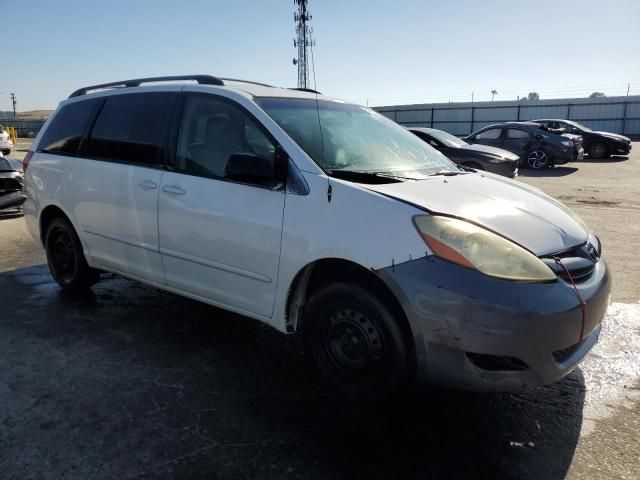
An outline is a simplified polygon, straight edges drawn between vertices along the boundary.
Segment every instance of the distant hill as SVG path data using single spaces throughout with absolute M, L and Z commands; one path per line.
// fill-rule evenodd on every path
M 23 120 L 40 120 L 49 116 L 53 113 L 53 110 L 31 110 L 33 111 L 16 112 L 16 118 Z M 13 119 L 13 112 L 9 111 L 0 111 L 0 119 Z

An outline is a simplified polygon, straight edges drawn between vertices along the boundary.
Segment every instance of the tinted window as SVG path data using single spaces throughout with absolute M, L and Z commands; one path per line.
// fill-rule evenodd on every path
M 157 164 L 162 162 L 161 154 L 174 93 L 153 93 L 118 95 L 108 97 L 96 120 L 88 140 L 86 148 L 83 154 L 90 157 L 143 164 Z
M 274 143 L 247 113 L 237 106 L 211 96 L 196 96 L 187 96 L 181 122 L 177 156 L 179 170 L 196 175 L 208 177 L 223 177 L 229 156 L 233 154 L 246 154 L 257 155 L 267 158 L 273 163 L 276 149 Z
M 476 135 L 476 139 L 497 139 L 500 137 L 502 129 L 498 128 L 492 128 L 494 129 L 489 129 L 479 133 Z
M 63 106 L 60 110 L 54 117 L 44 133 L 39 145 L 38 150 L 44 152 L 69 155 L 75 155 L 79 146 L 83 133 L 92 114 L 100 99 L 93 99 L 76 102 Z
M 518 129 L 507 129 L 507 138 L 510 139 L 528 139 L 530 135 L 527 131 L 522 130 Z

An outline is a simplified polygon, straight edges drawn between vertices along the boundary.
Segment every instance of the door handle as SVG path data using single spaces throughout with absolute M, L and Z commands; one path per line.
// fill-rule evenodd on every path
M 161 189 L 165 192 L 170 193 L 177 195 L 182 195 L 186 194 L 186 191 L 181 188 L 177 186 L 169 185 L 163 185 Z
M 157 189 L 158 185 L 154 182 L 150 180 L 142 180 L 137 183 L 138 186 L 144 189 L 149 190 L 153 190 Z

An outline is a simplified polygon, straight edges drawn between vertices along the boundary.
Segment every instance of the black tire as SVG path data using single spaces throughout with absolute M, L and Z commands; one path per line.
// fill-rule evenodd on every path
M 588 148 L 589 157 L 595 159 L 604 159 L 609 158 L 610 154 L 607 145 L 601 142 L 595 142 L 590 144 Z
M 392 393 L 408 382 L 409 370 L 409 350 L 403 334 L 390 309 L 379 299 L 366 289 L 354 284 L 334 283 L 322 288 L 312 295 L 304 314 L 303 333 L 308 350 L 312 353 L 320 369 L 335 387 L 347 396 L 353 398 L 378 398 L 387 393 Z
M 477 163 L 473 162 L 466 162 L 461 165 L 478 170 L 485 170 L 485 168 L 481 165 Z
M 48 265 L 51 273 L 56 281 L 65 290 L 79 290 L 89 288 L 99 280 L 99 272 L 88 266 L 83 251 L 82 245 L 73 227 L 68 220 L 58 217 L 51 221 L 46 232 L 45 245 Z
M 526 163 L 527 167 L 538 170 L 543 169 L 549 167 L 552 163 L 547 152 L 542 149 L 534 149 L 527 154 Z
M 11 150 L 2 150 L 2 154 L 5 155 L 9 155 L 11 152 Z

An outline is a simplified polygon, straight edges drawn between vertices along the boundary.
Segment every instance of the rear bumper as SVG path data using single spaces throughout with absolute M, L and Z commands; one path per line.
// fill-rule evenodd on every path
M 20 191 L 16 192 L 12 192 L 4 195 L 0 193 L 0 209 L 10 208 L 22 205 L 24 203 L 26 196 Z
M 611 280 L 604 261 L 600 259 L 592 274 L 577 286 L 587 304 L 584 326 L 581 305 L 572 286 L 559 279 L 547 284 L 515 282 L 499 280 L 434 257 L 426 257 L 382 270 L 378 272 L 400 301 L 409 320 L 415 343 L 418 380 L 471 390 L 519 390 L 549 384 L 570 373 L 597 342 L 601 323 L 608 305 Z
M 562 150 L 555 152 L 552 158 L 553 164 L 558 165 L 562 165 L 573 161 L 582 160 L 584 153 L 583 147 L 578 150 L 567 148 L 566 150 Z
M 13 207 L 21 205 L 25 201 L 25 196 L 23 192 L 24 188 L 24 181 L 21 173 L 14 171 L 7 172 L 0 172 L 0 209 Z

